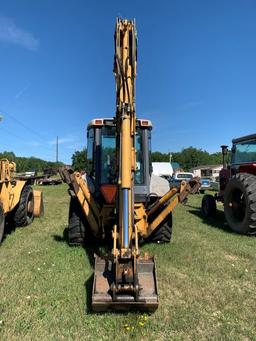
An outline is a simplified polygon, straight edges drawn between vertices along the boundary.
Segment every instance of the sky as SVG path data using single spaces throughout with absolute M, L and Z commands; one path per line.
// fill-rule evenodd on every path
M 219 151 L 222 143 L 230 146 L 232 138 L 256 132 L 256 0 L 183 0 L 133 1 L 33 0 L 0 0 L 0 115 L 4 117 L 0 123 L 0 152 L 5 150 L 12 151 L 19 156 L 35 156 L 54 162 L 56 137 L 59 136 L 59 160 L 70 164 L 72 154 L 86 146 L 86 125 L 94 117 L 112 117 L 115 113 L 115 85 L 113 71 L 114 42 L 113 37 L 116 17 L 136 19 L 138 35 L 138 66 L 136 102 L 138 117 L 153 120 L 152 148 L 162 152 L 179 151 L 188 146 L 193 146 L 211 152 Z

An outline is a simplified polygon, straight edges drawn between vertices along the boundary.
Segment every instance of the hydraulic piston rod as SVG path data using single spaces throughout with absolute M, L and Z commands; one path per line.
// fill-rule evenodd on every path
M 124 244 L 124 248 L 128 248 L 129 246 L 129 193 L 128 189 L 124 188 L 123 190 L 122 188 L 123 204 L 123 223 L 122 221 L 123 228 Z

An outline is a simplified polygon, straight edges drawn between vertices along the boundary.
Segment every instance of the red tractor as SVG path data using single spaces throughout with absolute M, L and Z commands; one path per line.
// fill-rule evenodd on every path
M 226 220 L 231 229 L 237 233 L 251 235 L 256 235 L 256 134 L 255 134 L 237 138 L 232 140 L 231 159 L 230 165 L 227 165 L 226 159 L 227 159 L 228 150 L 227 146 L 221 146 L 223 158 L 223 168 L 220 172 L 219 181 L 219 193 L 215 196 L 207 194 L 202 198 L 202 213 L 205 218 L 216 216 L 216 201 L 221 201 L 224 205 L 224 212 Z

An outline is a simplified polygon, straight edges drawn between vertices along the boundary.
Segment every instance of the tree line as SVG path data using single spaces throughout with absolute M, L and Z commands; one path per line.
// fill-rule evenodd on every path
M 222 156 L 221 152 L 217 152 L 211 154 L 204 150 L 191 147 L 185 148 L 180 152 L 176 152 L 164 153 L 157 151 L 151 152 L 151 158 L 152 162 L 170 162 L 170 158 L 172 162 L 178 162 L 181 168 L 187 171 L 194 167 L 202 165 L 216 165 L 222 163 Z M 0 158 L 6 158 L 10 161 L 14 161 L 16 164 L 17 172 L 23 172 L 36 170 L 37 171 L 42 171 L 47 168 L 56 168 L 64 164 L 60 162 L 59 163 L 47 161 L 34 157 L 20 157 L 16 156 L 13 152 L 5 151 L 0 154 Z M 82 170 L 87 169 L 88 160 L 87 162 L 87 152 L 85 147 L 82 151 L 75 151 L 72 156 L 72 166 L 74 170 L 78 171 Z
M 210 153 L 204 150 L 195 148 L 191 146 L 186 148 L 183 148 L 181 152 L 177 152 L 163 153 L 157 151 L 152 153 L 152 162 L 167 162 L 171 160 L 171 162 L 178 162 L 181 168 L 188 171 L 192 168 L 203 165 L 218 165 L 222 164 L 222 152 Z
M 64 164 L 61 162 L 55 163 L 57 162 L 46 161 L 42 159 L 34 157 L 20 157 L 16 156 L 13 152 L 5 151 L 1 153 L 0 154 L 0 159 L 5 158 L 16 163 L 16 170 L 18 173 L 22 173 L 28 171 L 38 171 L 40 172 L 48 168 L 56 168 Z
M 195 148 L 191 146 L 187 148 L 183 148 L 181 152 L 176 152 L 164 153 L 157 151 L 151 152 L 151 158 L 152 162 L 168 162 L 170 161 L 179 163 L 180 167 L 186 171 L 188 171 L 192 168 L 203 165 L 217 165 L 222 164 L 222 152 L 210 153 L 204 150 Z M 81 151 L 76 151 L 72 156 L 72 167 L 77 171 L 86 169 L 87 167 L 86 148 Z

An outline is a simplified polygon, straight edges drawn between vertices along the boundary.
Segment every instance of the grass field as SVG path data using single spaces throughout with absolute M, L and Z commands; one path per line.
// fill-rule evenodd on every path
M 224 225 L 223 212 L 219 213 L 217 219 L 206 223 L 201 220 L 199 210 L 201 195 L 191 196 L 186 206 L 181 205 L 175 210 L 173 240 L 169 245 L 147 245 L 142 248 L 156 255 L 160 298 L 160 306 L 154 314 L 148 315 L 136 313 L 120 314 L 93 314 L 90 310 L 90 294 L 93 270 L 92 266 L 94 250 L 68 246 L 62 233 L 67 226 L 68 204 L 69 200 L 65 185 L 43 188 L 45 201 L 45 217 L 34 221 L 30 227 L 15 230 L 5 238 L 0 248 L 0 340 L 120 340 L 124 339 L 145 340 L 201 340 L 205 339 L 226 340 L 256 340 L 256 239 L 231 233 Z

